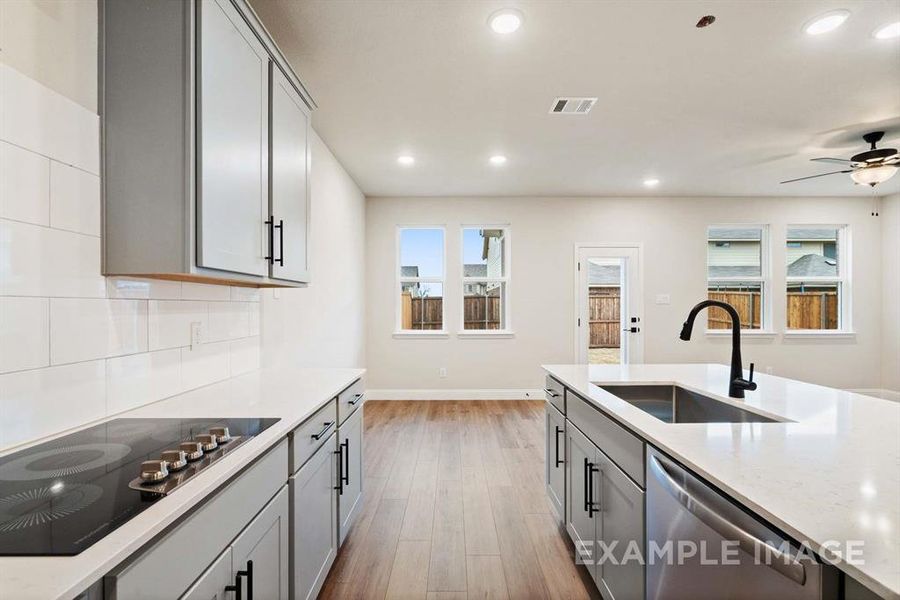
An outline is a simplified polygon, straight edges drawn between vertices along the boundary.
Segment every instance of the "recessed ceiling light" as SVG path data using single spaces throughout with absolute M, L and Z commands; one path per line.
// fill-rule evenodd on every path
M 883 25 L 874 31 L 873 36 L 878 39 L 892 39 L 900 37 L 900 21 Z
M 397 159 L 398 163 L 403 166 L 412 166 L 415 162 L 415 158 L 410 155 L 400 155 Z
M 648 178 L 643 181 L 643 185 L 650 188 L 655 187 L 660 183 L 659 179 L 653 178 Z
M 504 9 L 494 12 L 490 17 L 488 22 L 492 30 L 496 33 L 503 35 L 513 33 L 519 29 L 524 19 L 522 13 L 515 9 Z
M 804 26 L 804 31 L 810 35 L 817 35 L 829 32 L 838 28 L 846 21 L 850 14 L 848 10 L 842 9 L 828 12 L 813 19 Z
M 505 164 L 507 161 L 507 157 L 503 155 L 492 155 L 489 160 L 491 164 L 498 166 Z

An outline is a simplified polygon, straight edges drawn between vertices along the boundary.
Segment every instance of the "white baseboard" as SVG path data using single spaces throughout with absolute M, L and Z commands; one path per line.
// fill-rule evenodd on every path
M 900 402 L 900 392 L 884 389 L 850 389 L 849 391 L 856 393 L 875 397 L 895 401 Z
M 544 399 L 544 392 L 540 389 L 366 389 L 366 400 L 497 400 Z

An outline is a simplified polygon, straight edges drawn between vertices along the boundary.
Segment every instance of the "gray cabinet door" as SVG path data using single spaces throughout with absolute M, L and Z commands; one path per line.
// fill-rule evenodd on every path
M 232 569 L 232 551 L 229 546 L 188 590 L 185 594 L 181 596 L 181 600 L 231 600 L 234 596 L 234 592 L 225 592 L 225 587 L 233 584 Z
M 232 545 L 233 559 L 232 573 L 235 577 L 240 572 L 252 572 L 252 577 L 248 575 L 239 579 L 244 592 L 243 598 L 264 598 L 268 600 L 288 600 L 289 588 L 289 493 L 286 485 L 281 490 L 239 536 Z
M 605 598 L 619 600 L 644 599 L 644 568 L 638 559 L 645 556 L 644 536 L 644 492 L 601 451 L 598 455 L 599 487 L 596 496 L 600 519 L 599 539 L 617 560 L 601 560 L 597 566 L 597 584 Z
M 566 423 L 567 484 L 566 499 L 566 528 L 575 546 L 577 561 L 583 563 L 596 581 L 595 556 L 599 514 L 591 508 L 590 500 L 597 498 L 598 481 L 597 474 L 591 470 L 597 463 L 597 449 L 581 432 L 570 423 Z
M 549 500 L 558 520 L 561 524 L 565 523 L 565 480 L 566 462 L 565 417 L 549 402 L 545 402 L 545 418 L 546 436 L 545 459 L 545 482 Z
M 281 279 L 302 282 L 309 282 L 308 263 L 309 176 L 310 161 L 308 139 L 309 113 L 299 94 L 276 65 L 271 63 L 271 87 L 270 92 L 271 110 L 270 145 L 271 183 L 271 218 L 275 227 L 273 254 L 275 259 L 271 266 L 271 277 Z
M 344 462 L 339 471 L 343 477 L 343 482 L 338 498 L 340 519 L 339 526 L 339 544 L 343 543 L 362 505 L 363 485 L 363 417 L 365 405 L 364 404 L 339 427 L 339 458 Z
M 197 197 L 197 263 L 203 267 L 263 276 L 268 274 L 266 221 L 268 210 L 268 57 L 263 46 L 229 0 L 200 0 L 198 15 L 200 22 L 198 72 L 197 150 L 199 167 Z
M 306 600 L 316 598 L 335 559 L 338 547 L 337 532 L 338 513 L 336 446 L 337 434 L 332 434 L 328 439 L 290 480 L 291 504 L 293 513 L 291 542 L 293 588 L 292 597 L 296 600 Z

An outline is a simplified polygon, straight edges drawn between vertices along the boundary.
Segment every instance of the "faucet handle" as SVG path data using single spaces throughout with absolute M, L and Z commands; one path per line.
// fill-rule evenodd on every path
M 755 367 L 753 362 L 751 362 L 750 365 L 749 372 L 749 376 L 748 380 L 749 382 L 753 382 L 754 373 L 754 369 Z

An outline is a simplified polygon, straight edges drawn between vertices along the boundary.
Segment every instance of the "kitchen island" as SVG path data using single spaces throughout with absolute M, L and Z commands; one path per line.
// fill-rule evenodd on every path
M 821 557 L 882 597 L 900 598 L 900 547 L 897 543 L 900 516 L 900 404 L 858 394 L 767 375 L 757 375 L 758 389 L 740 400 L 727 397 L 729 370 L 725 365 L 687 364 L 683 365 L 548 365 L 548 403 L 559 407 L 560 392 L 553 389 L 554 380 L 565 388 L 564 397 L 591 407 L 641 441 L 657 449 L 793 539 L 808 543 Z M 615 385 L 677 386 L 747 412 L 755 422 L 669 423 L 610 392 Z M 635 478 L 643 478 L 643 467 L 630 470 L 624 461 L 624 471 Z M 860 554 L 853 559 L 846 555 L 849 541 Z M 548 430 L 548 472 L 551 464 L 552 441 Z
M 278 418 L 278 421 L 194 477 L 170 495 L 162 498 L 75 556 L 0 556 L 0 597 L 33 600 L 71 599 L 94 585 L 125 561 L 163 539 L 190 515 L 196 515 L 197 507 L 241 477 L 251 464 L 260 464 L 277 453 L 285 454 L 289 438 L 301 424 L 330 407 L 332 411 L 344 396 L 343 392 L 365 373 L 360 369 L 327 369 L 280 366 L 260 370 L 201 388 L 120 414 L 114 418 L 173 418 L 186 419 L 215 416 L 222 417 Z M 286 456 L 277 475 L 283 487 L 290 474 Z M 153 588 L 147 587 L 148 597 L 156 597 Z M 197 539 L 198 550 L 208 541 Z M 172 577 L 170 573 L 161 576 L 166 580 Z M 184 548 L 190 555 L 197 552 Z M 169 560 L 178 561 L 177 554 Z

